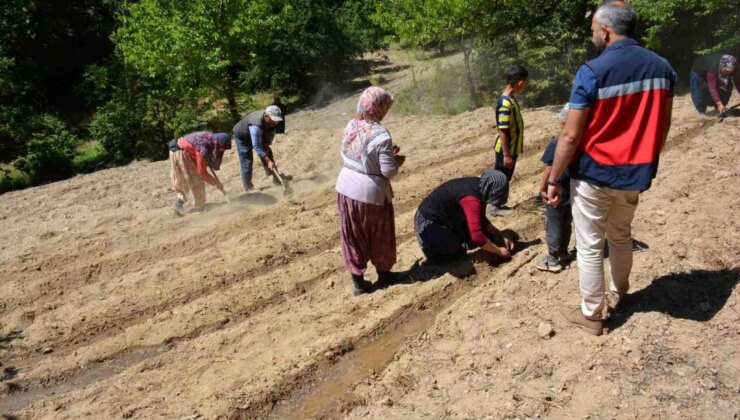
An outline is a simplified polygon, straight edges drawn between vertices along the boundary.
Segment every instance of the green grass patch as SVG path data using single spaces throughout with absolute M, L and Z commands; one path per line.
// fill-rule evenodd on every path
M 416 114 L 429 115 L 456 115 L 474 109 L 476 106 L 469 94 L 462 64 L 445 66 L 437 65 L 426 71 L 431 73 L 427 75 L 418 75 L 414 78 L 418 80 L 411 86 L 403 90 L 396 95 L 393 111 L 406 115 Z
M 81 173 L 89 173 L 106 167 L 109 161 L 109 157 L 102 145 L 97 141 L 87 141 L 79 145 L 76 150 L 76 154 L 73 161 L 76 172 Z
M 24 172 L 9 164 L 0 164 L 0 194 L 10 191 L 26 188 L 30 186 L 30 177 Z

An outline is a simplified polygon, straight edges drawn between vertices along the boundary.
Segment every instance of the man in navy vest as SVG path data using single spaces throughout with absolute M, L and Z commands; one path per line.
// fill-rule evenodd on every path
M 581 299 L 580 307 L 564 307 L 559 310 L 567 322 L 595 335 L 603 334 L 602 320 L 608 294 L 611 306 L 615 307 L 628 291 L 632 259 L 631 225 L 641 192 L 648 189 L 657 172 L 658 159 L 669 131 L 676 74 L 668 62 L 654 53 L 641 47 L 631 38 L 636 22 L 635 9 L 623 2 L 610 2 L 599 7 L 592 20 L 593 43 L 601 52 L 600 56 L 581 66 L 576 75 L 569 102 L 570 110 L 556 150 L 553 166 L 548 181 L 548 201 L 554 205 L 559 204 L 562 192 L 558 180 L 570 163 L 572 209 L 575 228 Z M 610 277 L 608 293 L 605 287 L 603 258 L 605 239 L 609 246 Z

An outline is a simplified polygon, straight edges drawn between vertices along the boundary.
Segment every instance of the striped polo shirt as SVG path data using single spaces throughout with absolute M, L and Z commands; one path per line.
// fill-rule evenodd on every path
M 579 67 L 572 90 L 569 104 L 571 109 L 589 109 L 588 121 L 579 144 L 579 149 L 570 168 L 571 177 L 614 189 L 643 191 L 648 189 L 657 172 L 658 162 L 665 130 L 664 119 L 668 98 L 673 96 L 676 74 L 668 62 L 656 54 L 639 46 L 635 40 L 627 38 L 613 43 L 597 58 Z
M 508 130 L 509 136 L 509 146 L 512 157 L 516 157 L 522 152 L 523 146 L 523 122 L 519 105 L 517 101 L 513 96 L 501 95 L 499 98 L 495 107 L 496 119 L 496 125 L 498 130 Z M 498 134 L 495 141 L 494 148 L 496 153 L 502 152 L 502 145 L 500 139 L 500 134 Z

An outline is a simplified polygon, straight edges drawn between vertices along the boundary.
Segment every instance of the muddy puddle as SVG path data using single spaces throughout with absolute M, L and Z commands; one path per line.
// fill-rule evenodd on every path
M 10 394 L 0 400 L 0 414 L 6 414 L 18 411 L 42 399 L 80 389 L 118 374 L 129 367 L 149 358 L 159 355 L 169 350 L 168 346 L 162 345 L 131 350 L 113 359 L 101 363 L 79 373 L 71 376 L 56 384 L 44 387 L 33 387 L 26 390 Z
M 406 339 L 419 334 L 431 327 L 435 320 L 436 314 L 432 312 L 423 312 L 394 329 L 385 333 L 377 339 L 352 352 L 349 356 L 330 367 L 315 386 L 309 387 L 291 398 L 278 404 L 271 414 L 271 418 L 313 418 L 318 417 L 334 408 L 338 402 L 347 399 L 352 393 L 352 385 L 383 370 L 393 357 Z

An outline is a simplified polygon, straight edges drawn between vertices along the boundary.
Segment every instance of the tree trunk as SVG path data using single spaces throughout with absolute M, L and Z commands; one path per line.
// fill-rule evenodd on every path
M 169 149 L 167 144 L 171 139 L 167 136 L 167 132 L 163 113 L 159 105 L 155 103 L 154 109 L 157 121 L 156 126 L 160 139 L 161 143 L 163 147 L 162 152 L 162 157 L 165 158 L 169 155 Z
M 464 62 L 467 82 L 471 99 L 473 103 L 476 107 L 479 105 L 477 91 L 474 76 L 470 64 L 470 58 L 472 54 L 472 41 L 466 41 L 464 48 Z
M 228 108 L 232 118 L 234 124 L 238 123 L 241 119 L 236 100 L 235 94 L 236 90 L 237 78 L 235 66 L 232 65 L 227 69 L 226 74 L 224 87 L 224 91 L 226 98 L 228 102 Z
M 228 51 L 227 40 L 222 39 L 224 43 L 221 53 L 221 58 L 226 59 L 229 63 L 225 69 L 223 90 L 226 97 L 230 114 L 234 124 L 238 123 L 241 119 L 237 104 L 235 95 L 238 78 L 238 70 L 234 62 L 229 59 L 230 58 L 226 52 Z M 221 1 L 220 8 L 220 12 L 218 17 L 219 21 L 219 27 L 227 34 L 229 26 L 226 13 L 226 3 Z

